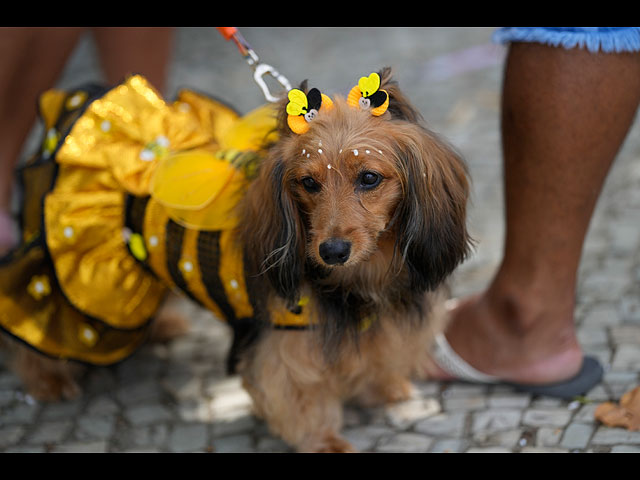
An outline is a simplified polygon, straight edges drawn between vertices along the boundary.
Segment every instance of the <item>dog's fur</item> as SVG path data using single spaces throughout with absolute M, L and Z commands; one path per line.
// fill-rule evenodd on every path
M 241 237 L 249 247 L 245 253 L 251 276 L 269 279 L 256 285 L 265 304 L 263 311 L 295 305 L 300 294 L 311 297 L 310 310 L 317 314 L 318 330 L 292 331 L 265 330 L 243 363 L 244 383 L 254 400 L 259 414 L 289 443 L 304 451 L 347 451 L 352 448 L 339 436 L 342 402 L 353 398 L 369 405 L 400 400 L 409 395 L 409 377 L 423 373 L 434 331 L 443 328 L 442 283 L 467 254 L 470 242 L 465 224 L 468 183 L 464 163 L 454 151 L 423 126 L 420 117 L 385 69 L 381 73 L 381 86 L 390 96 L 389 111 L 381 118 L 348 106 L 342 98 L 335 99 L 333 110 L 318 116 L 305 135 L 292 134 L 283 123 L 280 140 L 270 151 L 241 206 Z M 351 242 L 350 258 L 342 265 L 328 265 L 319 254 L 319 244 L 335 237 Z M 361 173 L 369 171 L 381 174 L 383 179 L 375 189 L 363 190 L 359 185 Z M 310 176 L 321 186 L 314 192 L 307 192 L 300 180 Z M 361 320 L 371 314 L 376 317 L 369 329 L 360 333 Z
M 286 124 L 286 114 L 282 116 L 278 142 L 272 146 L 239 206 L 241 220 L 237 238 L 244 244 L 248 288 L 256 303 L 257 325 L 262 327 L 248 331 L 239 367 L 245 387 L 254 400 L 256 413 L 267 421 L 272 430 L 299 451 L 341 452 L 354 450 L 340 435 L 343 402 L 352 400 L 368 406 L 406 399 L 411 389 L 409 378 L 424 374 L 434 333 L 444 327 L 443 281 L 466 256 L 470 243 L 465 222 L 468 191 L 467 173 L 461 157 L 423 125 L 422 118 L 393 82 L 389 68 L 380 72 L 381 86 L 390 96 L 389 110 L 380 117 L 347 105 L 345 98 L 335 97 L 333 109 L 318 116 L 304 135 L 293 134 Z M 307 330 L 281 330 L 268 328 L 270 310 L 295 307 L 302 295 L 311 299 L 306 307 L 318 325 Z M 37 377 L 33 385 L 44 386 L 42 378 L 63 378 L 62 385 L 56 385 L 54 395 L 77 393 L 67 369 L 45 367 L 52 360 L 33 360 L 31 353 L 18 370 L 33 369 L 27 377 Z M 334 238 L 352 245 L 346 262 L 328 265 L 320 253 L 320 244 Z M 383 180 L 369 190 L 363 186 L 363 172 L 375 172 Z M 310 177 L 317 183 L 310 192 L 304 187 L 303 179 Z M 307 90 L 306 81 L 299 89 Z

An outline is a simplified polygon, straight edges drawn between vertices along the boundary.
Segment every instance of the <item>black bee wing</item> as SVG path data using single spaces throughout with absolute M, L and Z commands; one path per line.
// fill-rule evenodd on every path
M 366 97 L 370 100 L 371 104 L 371 108 L 375 108 L 381 106 L 387 100 L 387 96 L 388 96 L 387 92 L 383 90 L 378 90 L 368 97 Z
M 320 109 L 322 103 L 322 99 L 321 92 L 317 88 L 313 88 L 307 93 L 308 107 L 309 110 L 313 109 L 318 110 Z

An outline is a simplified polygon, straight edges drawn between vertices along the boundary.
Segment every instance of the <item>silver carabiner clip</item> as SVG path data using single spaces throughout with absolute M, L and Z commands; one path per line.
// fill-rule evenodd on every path
M 251 66 L 254 71 L 254 79 L 262 91 L 267 101 L 272 102 L 278 102 L 279 98 L 271 93 L 264 79 L 265 75 L 270 75 L 288 92 L 292 88 L 287 78 L 282 75 L 272 66 L 259 62 L 259 58 L 248 43 L 242 36 L 235 27 L 217 27 L 226 40 L 233 40 L 236 44 L 247 63 Z
M 254 68 L 254 79 L 263 92 L 263 93 L 268 102 L 278 102 L 279 98 L 271 94 L 264 78 L 267 74 L 271 76 L 285 89 L 285 93 L 291 90 L 291 86 L 287 78 L 282 75 L 272 66 L 262 63 L 258 63 Z

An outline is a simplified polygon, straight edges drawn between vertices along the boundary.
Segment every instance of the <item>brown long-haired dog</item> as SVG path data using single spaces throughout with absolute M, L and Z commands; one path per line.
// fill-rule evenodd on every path
M 371 405 L 406 399 L 410 392 L 409 377 L 422 374 L 434 332 L 442 328 L 444 295 L 440 285 L 467 254 L 470 243 L 465 223 L 468 183 L 462 158 L 423 125 L 419 114 L 397 87 L 388 68 L 380 72 L 380 89 L 388 92 L 388 110 L 380 116 L 372 115 L 371 108 L 354 108 L 345 98 L 335 98 L 331 109 L 317 114 L 304 134 L 293 134 L 283 116 L 279 142 L 271 149 L 241 205 L 240 237 L 246 246 L 245 257 L 256 298 L 262 299 L 262 311 L 294 307 L 301 297 L 309 298 L 309 308 L 316 328 L 294 331 L 264 329 L 241 364 L 245 387 L 255 401 L 257 411 L 283 439 L 301 451 L 347 452 L 353 449 L 340 435 L 343 401 L 352 400 Z M 300 90 L 309 93 L 305 82 Z
M 243 276 L 253 314 L 237 315 L 228 303 L 223 310 L 235 332 L 229 366 L 238 370 L 259 414 L 275 432 L 298 451 L 329 452 L 352 451 L 352 447 L 340 436 L 343 402 L 352 401 L 371 406 L 405 399 L 410 393 L 410 378 L 426 373 L 433 335 L 443 328 L 445 294 L 442 283 L 467 254 L 470 244 L 465 223 L 469 181 L 461 157 L 424 126 L 420 116 L 392 80 L 390 69 L 383 69 L 372 83 L 372 93 L 366 81 L 347 97 L 330 99 L 304 84 L 293 95 L 306 105 L 297 115 L 295 99 L 282 103 L 277 141 L 268 149 L 239 204 L 236 243 L 244 268 Z M 135 268 L 131 255 L 147 269 L 212 307 L 226 300 L 215 257 L 222 250 L 219 232 L 190 230 L 172 221 L 153 199 L 131 196 L 110 209 L 118 235 L 123 216 L 130 238 L 145 238 L 150 254 L 140 255 L 141 244 L 121 246 L 122 264 Z M 40 300 L 49 301 L 54 313 L 79 316 L 79 325 L 60 323 L 61 336 L 89 356 L 102 337 L 114 344 L 109 335 L 135 335 L 136 347 L 142 341 L 137 329 L 111 332 L 64 303 L 53 273 L 45 286 L 41 272 L 29 283 L 39 259 L 46 255 L 40 242 L 18 251 L 14 276 L 0 278 L 0 286 L 40 313 Z M 71 363 L 43 356 L 13 341 L 15 367 L 32 393 L 43 399 L 75 396 L 79 391 Z M 173 337 L 183 329 L 169 305 L 156 319 L 156 337 Z M 286 311 L 305 320 L 297 328 L 283 327 L 272 320 Z M 181 269 L 181 257 L 193 261 L 201 275 Z M 36 193 L 24 197 L 35 204 L 24 207 L 29 212 L 42 203 Z M 34 163 L 34 175 L 49 163 Z M 107 291 L 107 302 L 123 290 Z M 52 181 L 30 182 L 43 188 Z M 17 300 L 4 302 L 12 309 Z M 71 120 L 77 118 L 77 112 L 70 110 Z M 135 77 L 127 85 L 139 85 Z M 162 241 L 154 235 L 167 235 Z

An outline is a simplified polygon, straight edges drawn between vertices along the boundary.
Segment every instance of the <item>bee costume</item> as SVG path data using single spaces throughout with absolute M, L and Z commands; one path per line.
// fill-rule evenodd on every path
M 252 320 L 254 311 L 246 287 L 241 247 L 234 242 L 233 229 L 237 222 L 234 207 L 257 166 L 261 145 L 274 139 L 277 113 L 271 105 L 261 107 L 243 117 L 224 104 L 189 90 L 181 90 L 175 103 L 167 104 L 142 76 L 133 76 L 111 89 L 92 86 L 68 92 L 50 90 L 41 97 L 39 106 L 46 133 L 41 151 L 17 172 L 24 191 L 20 214 L 21 244 L 0 260 L 0 328 L 45 355 L 99 365 L 115 364 L 133 353 L 146 339 L 150 324 L 168 289 L 179 290 L 232 325 Z M 305 313 L 273 312 L 271 320 L 276 327 L 297 328 L 309 324 Z

